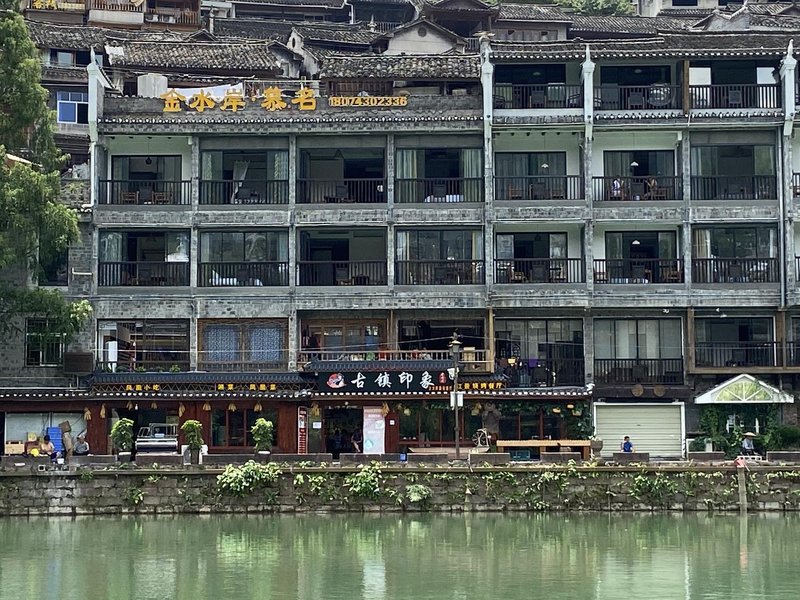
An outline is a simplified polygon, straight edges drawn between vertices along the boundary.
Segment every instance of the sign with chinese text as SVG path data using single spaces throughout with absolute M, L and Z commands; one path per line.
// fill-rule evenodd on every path
M 279 389 L 278 383 L 245 383 L 215 382 L 217 383 L 189 384 L 185 384 L 194 388 L 200 388 L 220 392 L 273 392 Z M 130 383 L 118 384 L 117 386 L 121 391 L 130 392 L 159 392 L 164 391 L 164 383 L 157 383 L 148 382 L 144 383 Z
M 385 418 L 383 415 L 381 407 L 364 407 L 363 412 L 363 454 L 383 454 L 385 451 Z
M 433 370 L 429 371 L 386 371 L 378 372 L 368 371 L 321 373 L 318 383 L 318 391 L 325 392 L 449 392 L 453 390 L 453 381 L 446 370 Z M 459 383 L 458 390 L 498 390 L 503 388 L 503 383 L 499 381 L 467 381 Z

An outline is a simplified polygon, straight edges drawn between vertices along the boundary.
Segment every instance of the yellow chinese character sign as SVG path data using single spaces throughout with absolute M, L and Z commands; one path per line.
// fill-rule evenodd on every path
M 207 109 L 211 109 L 215 107 L 216 103 L 203 89 L 190 99 L 188 106 L 198 112 L 202 112 Z
M 186 101 L 186 97 L 180 94 L 173 89 L 170 90 L 160 96 L 164 101 L 164 105 L 163 112 L 182 112 L 181 103 Z

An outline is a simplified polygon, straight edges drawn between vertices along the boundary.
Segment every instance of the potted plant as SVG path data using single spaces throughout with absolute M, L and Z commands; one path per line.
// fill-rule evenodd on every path
M 255 451 L 258 454 L 270 454 L 272 447 L 274 426 L 272 422 L 263 418 L 258 418 L 255 422 L 251 429 L 251 433 L 254 441 Z
M 200 461 L 200 452 L 204 442 L 202 435 L 202 424 L 196 420 L 186 420 L 181 426 L 181 431 L 183 432 L 186 444 L 190 451 L 190 464 L 197 465 Z
M 134 444 L 133 429 L 134 423 L 131 419 L 125 418 L 120 418 L 113 426 L 111 430 L 111 437 L 112 443 L 118 454 L 118 458 L 123 453 L 131 452 Z

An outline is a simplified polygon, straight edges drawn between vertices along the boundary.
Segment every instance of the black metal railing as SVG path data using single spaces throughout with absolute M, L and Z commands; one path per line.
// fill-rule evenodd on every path
M 123 261 L 118 262 L 99 262 L 98 286 L 189 286 L 189 262 L 183 262 Z
M 247 180 L 243 181 L 221 180 L 200 180 L 200 187 L 199 204 L 205 205 L 250 204 L 283 205 L 288 204 L 289 197 L 288 180 Z
M 332 286 L 336 285 L 373 286 L 380 286 L 387 285 L 387 264 L 385 259 L 381 261 L 299 261 L 297 267 L 297 284 L 301 286 Z
M 714 85 L 689 85 L 691 108 L 696 109 L 716 108 L 721 109 L 750 109 L 754 108 L 769 109 L 776 109 L 781 107 L 781 87 L 777 84 L 718 84 Z
M 243 351 L 225 350 L 197 350 L 197 367 L 199 371 L 220 372 L 255 372 L 285 370 L 288 363 L 287 359 L 288 353 L 284 350 L 247 350 Z
M 779 273 L 778 262 L 776 258 L 694 258 L 692 262 L 693 283 L 711 283 L 742 284 L 757 283 L 777 283 L 779 279 Z
M 386 202 L 386 180 L 382 178 L 362 178 L 356 179 L 351 178 L 347 179 L 326 180 L 312 179 L 297 179 L 297 203 L 312 204 L 335 203 L 358 203 L 373 204 Z
M 585 198 L 584 180 L 582 176 L 576 175 L 541 175 L 537 176 L 513 176 L 495 177 L 495 194 L 497 200 L 518 201 L 553 200 L 581 200 Z
M 172 348 L 160 348 L 151 346 L 128 351 L 120 351 L 117 360 L 109 361 L 97 360 L 96 367 L 99 372 L 110 373 L 155 372 L 184 372 L 190 370 L 190 353 L 188 349 L 188 340 L 180 340 L 186 349 L 177 350 Z
M 397 285 L 461 285 L 480 284 L 484 283 L 484 260 L 407 260 L 396 262 L 395 276 Z
M 508 283 L 512 284 L 561 283 L 577 284 L 585 282 L 585 271 L 583 259 L 578 258 L 566 259 L 495 259 L 495 281 L 499 284 Z
M 665 201 L 682 200 L 683 196 L 682 185 L 682 177 L 676 176 L 614 177 L 604 176 L 602 177 L 593 177 L 593 188 L 594 200 L 599 202 L 608 201 Z
M 98 185 L 98 203 L 113 205 L 189 205 L 191 201 L 191 181 L 143 180 L 99 180 Z
M 791 341 L 786 343 L 786 366 L 792 366 L 796 367 L 800 366 L 800 341 Z
M 667 358 L 657 359 L 636 358 L 632 359 L 594 359 L 594 379 L 597 384 L 631 384 L 635 383 L 652 384 L 665 384 L 680 385 L 684 383 L 683 358 Z
M 677 259 L 594 259 L 594 281 L 598 284 L 648 284 L 652 283 L 669 284 L 679 284 L 684 282 L 683 260 Z
M 583 385 L 585 381 L 584 359 L 580 358 L 574 359 L 519 359 L 515 364 L 504 367 L 502 371 L 508 387 L 517 388 L 553 387 L 559 386 Z
M 691 182 L 692 200 L 732 200 L 777 199 L 777 186 L 776 177 L 771 175 L 743 175 L 739 176 L 727 175 L 720 175 L 716 176 L 691 176 Z
M 780 366 L 781 358 L 780 345 L 776 342 L 762 342 L 742 341 L 740 342 L 697 342 L 696 347 L 696 366 L 701 367 L 765 367 Z
M 200 263 L 198 287 L 247 287 L 270 286 L 285 286 L 289 285 L 288 268 L 288 262 L 282 261 L 272 261 L 268 262 L 224 262 Z
M 501 109 L 550 109 L 583 108 L 583 88 L 581 84 L 570 85 L 557 83 L 543 84 L 514 84 L 496 83 L 494 90 L 494 107 Z
M 395 203 L 446 203 L 469 202 L 484 202 L 483 187 L 483 181 L 481 177 L 469 178 L 396 178 L 395 183 Z
M 594 96 L 595 107 L 599 110 L 633 110 L 676 109 L 682 108 L 682 95 L 681 86 L 663 83 L 639 86 L 608 84 L 602 84 L 595 89 Z

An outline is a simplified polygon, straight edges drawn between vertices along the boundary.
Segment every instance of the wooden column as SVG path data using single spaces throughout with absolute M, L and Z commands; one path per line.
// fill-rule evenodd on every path
M 108 440 L 108 419 L 111 409 L 106 407 L 106 418 L 101 417 L 99 408 L 92 411 L 92 419 L 87 422 L 86 441 L 88 442 L 91 454 L 108 454 L 110 451 Z M 73 431 L 72 434 L 76 437 L 80 432 Z
M 279 403 L 277 409 L 278 414 L 277 418 L 276 443 L 278 449 L 284 453 L 297 453 L 297 404 L 293 403 Z
M 397 411 L 391 410 L 385 418 L 385 449 L 386 453 L 394 453 L 400 451 L 400 415 Z

